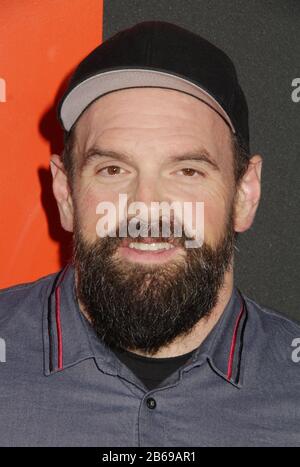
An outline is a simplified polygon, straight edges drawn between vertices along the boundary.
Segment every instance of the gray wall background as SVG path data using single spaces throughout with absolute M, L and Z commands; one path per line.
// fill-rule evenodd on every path
M 250 141 L 252 153 L 258 152 L 263 156 L 262 199 L 254 224 L 249 231 L 241 235 L 237 245 L 239 249 L 236 254 L 235 282 L 242 291 L 262 305 L 266 305 L 285 313 L 300 322 L 300 242 L 299 238 L 300 228 L 300 102 L 296 103 L 292 100 L 292 81 L 300 76 L 300 0 L 104 0 L 104 40 L 122 29 L 144 20 L 165 20 L 187 28 L 203 36 L 225 51 L 235 63 L 241 84 L 247 97 L 250 116 Z

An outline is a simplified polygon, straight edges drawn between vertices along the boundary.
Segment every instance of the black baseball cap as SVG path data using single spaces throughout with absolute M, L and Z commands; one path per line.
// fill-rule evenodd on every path
M 220 49 L 202 37 L 182 27 L 164 21 L 145 21 L 119 32 L 94 49 L 78 66 L 71 78 L 68 86 L 58 105 L 58 117 L 65 131 L 68 133 L 89 105 L 102 96 L 117 90 L 140 87 L 154 87 L 171 89 L 183 92 L 199 99 L 212 108 L 226 122 L 245 149 L 249 154 L 249 141 L 248 108 L 245 96 L 239 84 L 235 67 L 231 59 Z

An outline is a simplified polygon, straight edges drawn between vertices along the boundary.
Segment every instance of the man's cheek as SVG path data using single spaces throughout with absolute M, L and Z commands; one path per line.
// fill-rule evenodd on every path
M 109 228 L 114 231 L 117 227 L 117 221 L 119 213 L 118 199 L 114 199 L 111 195 L 111 193 L 102 193 L 92 191 L 94 190 L 85 191 L 85 196 L 81 197 L 77 204 L 78 208 L 79 221 L 82 233 L 88 240 L 94 240 L 98 237 L 104 235 L 99 235 L 99 222 L 105 223 L 105 229 Z M 109 226 L 106 226 L 107 222 Z
M 209 203 L 206 203 L 204 209 L 204 236 L 205 240 L 212 244 L 218 241 L 223 234 L 225 226 L 226 218 L 226 209 L 221 206 L 210 205 Z
M 85 197 L 79 200 L 79 202 L 77 205 L 77 211 L 78 219 L 80 227 L 82 234 L 86 239 L 93 240 L 95 239 L 97 235 L 96 231 L 96 227 L 99 216 L 96 212 L 97 206 L 99 202 L 97 196 L 88 196 L 90 197 Z

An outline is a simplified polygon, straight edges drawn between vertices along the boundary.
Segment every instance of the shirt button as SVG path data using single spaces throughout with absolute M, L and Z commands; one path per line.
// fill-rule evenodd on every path
M 156 405 L 156 402 L 154 398 L 150 397 L 149 397 L 146 402 L 148 408 L 151 409 L 155 409 Z

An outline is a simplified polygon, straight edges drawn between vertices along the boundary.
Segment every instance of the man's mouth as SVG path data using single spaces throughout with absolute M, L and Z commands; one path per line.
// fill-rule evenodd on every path
M 167 246 L 168 244 L 171 248 L 172 247 L 178 246 L 179 242 L 179 239 L 175 239 L 174 237 L 149 237 L 151 236 L 145 237 L 140 236 L 135 238 L 131 237 L 126 237 L 122 239 L 120 239 L 120 246 L 125 247 L 129 247 L 131 248 L 137 246 L 137 247 L 141 245 L 158 245 L 163 248 Z
M 153 242 L 149 243 L 145 242 L 132 242 L 127 246 L 130 248 L 139 250 L 144 251 L 154 251 L 158 252 L 164 250 L 168 250 L 175 247 L 171 243 L 165 242 Z
M 179 246 L 177 242 L 175 244 L 174 239 L 167 239 L 163 240 L 159 238 L 151 237 L 139 237 L 135 239 L 127 238 L 121 241 L 118 250 L 119 254 L 134 262 L 163 262 L 171 258 L 177 253 L 179 249 L 182 250 Z

